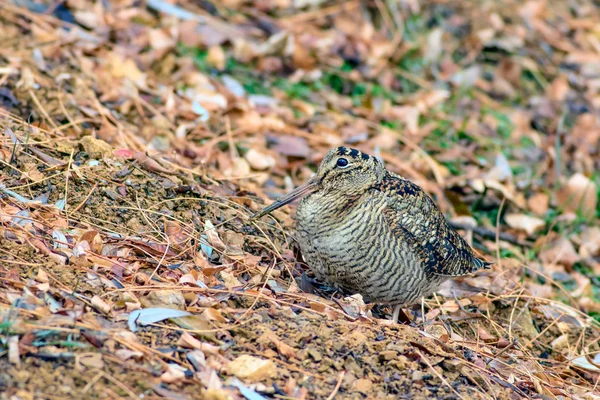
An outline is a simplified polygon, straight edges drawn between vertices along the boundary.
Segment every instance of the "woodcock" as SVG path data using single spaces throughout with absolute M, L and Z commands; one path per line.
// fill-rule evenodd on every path
M 451 277 L 468 274 L 483 268 L 489 268 L 490 263 L 479 259 L 461 236 L 451 227 L 431 197 L 415 184 L 387 170 L 380 160 L 354 149 L 339 146 L 327 153 L 313 178 L 253 216 L 258 218 L 301 197 L 297 210 L 297 239 L 303 256 L 317 277 L 336 288 L 362 295 L 365 301 L 396 306 L 393 319 L 397 320 L 401 306 L 410 305 L 437 290 L 442 283 Z

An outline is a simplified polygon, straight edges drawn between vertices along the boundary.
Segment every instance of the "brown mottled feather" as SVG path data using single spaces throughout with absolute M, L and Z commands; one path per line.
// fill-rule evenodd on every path
M 315 176 L 307 183 L 256 215 L 261 216 L 297 198 L 302 197 L 297 209 L 297 239 L 305 259 L 317 277 L 342 290 L 361 294 L 368 301 L 398 305 L 411 304 L 435 291 L 448 277 L 469 274 L 489 264 L 477 258 L 469 246 L 456 231 L 451 228 L 431 197 L 415 184 L 386 170 L 381 161 L 355 149 L 340 147 L 327 152 Z M 343 165 L 339 165 L 340 159 L 344 159 Z
M 389 206 L 385 208 L 384 213 L 387 222 L 396 236 L 409 243 L 419 255 L 425 269 L 429 272 L 440 275 L 457 276 L 468 274 L 489 264 L 484 261 L 478 259 L 471 248 L 465 241 L 448 223 L 431 197 L 415 184 L 392 173 L 388 173 L 382 181 L 374 186 L 375 190 L 385 193 L 389 200 Z

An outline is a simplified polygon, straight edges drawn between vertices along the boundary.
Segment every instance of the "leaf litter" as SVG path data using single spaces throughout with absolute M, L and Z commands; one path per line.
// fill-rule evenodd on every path
M 594 2 L 585 0 L 575 4 L 532 0 L 521 4 L 486 1 L 371 2 L 287 1 L 166 2 L 14 1 L 0 3 L 0 206 L 0 398 L 104 397 L 227 398 L 598 398 L 600 318 L 600 204 L 600 139 L 597 27 L 600 19 Z M 390 169 L 416 182 L 434 197 L 451 222 L 495 268 L 457 280 L 412 309 L 415 326 L 400 326 L 388 320 L 390 310 L 364 303 L 361 297 L 308 291 L 300 277 L 310 273 L 293 241 L 293 211 L 280 210 L 258 222 L 248 218 L 264 204 L 309 178 L 328 148 L 348 144 L 380 157 Z

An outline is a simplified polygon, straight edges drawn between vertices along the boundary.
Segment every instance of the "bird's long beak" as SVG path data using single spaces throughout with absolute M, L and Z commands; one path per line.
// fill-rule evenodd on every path
M 301 185 L 263 209 L 259 212 L 252 215 L 251 219 L 256 219 L 261 217 L 281 207 L 294 201 L 295 200 L 315 191 L 317 187 L 317 182 L 314 178 Z

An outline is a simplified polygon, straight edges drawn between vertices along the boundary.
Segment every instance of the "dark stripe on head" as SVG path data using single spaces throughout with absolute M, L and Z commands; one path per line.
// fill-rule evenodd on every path
M 340 155 L 344 155 L 346 154 L 346 150 L 343 146 L 339 146 L 337 150 L 338 150 L 338 154 Z
M 354 158 L 357 158 L 360 152 L 359 151 L 355 149 L 351 149 L 349 153 L 350 156 Z
M 366 161 L 367 160 L 369 160 L 370 156 L 368 154 L 362 153 L 361 154 L 361 158 Z

